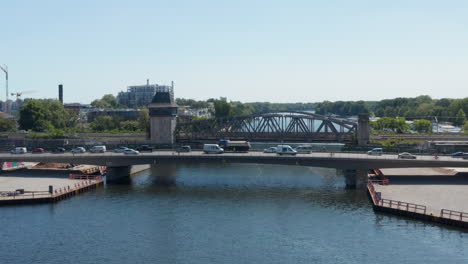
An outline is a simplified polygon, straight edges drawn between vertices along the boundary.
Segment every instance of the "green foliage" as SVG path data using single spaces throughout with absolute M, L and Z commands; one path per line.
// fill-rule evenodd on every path
M 369 109 L 364 101 L 359 101 L 355 102 L 351 101 L 339 101 L 335 102 L 326 101 L 317 104 L 315 109 L 315 113 L 324 115 L 329 114 L 334 114 L 338 115 L 345 116 L 357 115 L 361 113 L 369 113 Z
M 456 115 L 456 117 L 454 123 L 455 125 L 459 125 L 459 126 L 464 124 L 466 120 L 466 115 L 462 108 L 460 108 Z
M 76 121 L 76 115 L 70 111 L 66 110 L 60 102 L 56 100 L 46 99 L 29 99 L 21 109 L 19 122 L 21 129 L 39 132 L 44 132 L 53 129 L 66 129 L 74 126 Z
M 109 130 L 118 129 L 119 127 L 120 120 L 117 119 L 111 116 L 97 116 L 94 121 L 90 123 L 90 126 L 93 131 L 101 132 Z
M 148 108 L 142 108 L 138 118 L 139 128 L 142 131 L 149 131 L 150 127 L 150 121 L 149 112 Z
M 203 108 L 209 108 L 210 106 L 210 104 L 206 101 L 197 101 L 192 99 L 176 98 L 176 104 L 178 104 L 180 106 L 188 106 L 196 109 Z
M 101 99 L 97 99 L 92 102 L 91 101 L 91 106 L 99 108 L 125 108 L 125 106 L 118 103 L 116 98 L 114 95 L 110 94 L 105 94 Z
M 371 127 L 376 130 L 383 131 L 389 131 L 397 133 L 403 133 L 408 132 L 409 128 L 408 124 L 406 124 L 406 119 L 401 117 L 397 118 L 384 117 L 377 120 L 371 122 Z
M 463 131 L 466 135 L 468 132 L 468 121 L 465 121 L 464 125 L 463 126 Z
M 432 133 L 432 125 L 430 121 L 425 119 L 421 119 L 419 120 L 414 120 L 413 124 L 416 131 L 420 133 Z
M 140 123 L 137 121 L 131 121 L 127 120 L 129 121 L 121 121 L 119 124 L 119 129 L 125 131 L 139 131 L 140 129 Z
M 215 116 L 216 118 L 227 117 L 231 116 L 231 105 L 225 101 L 220 100 L 216 100 L 215 102 L 214 100 Z
M 17 123 L 15 120 L 3 118 L 0 118 L 0 132 L 16 132 L 17 130 Z

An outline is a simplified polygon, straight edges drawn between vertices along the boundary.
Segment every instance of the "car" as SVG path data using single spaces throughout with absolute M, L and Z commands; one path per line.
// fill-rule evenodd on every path
M 59 147 L 55 148 L 52 152 L 57 154 L 61 153 L 65 153 L 66 152 L 65 148 L 61 147 Z
M 182 146 L 176 149 L 177 152 L 191 152 L 191 147 L 187 145 L 186 146 Z
M 398 159 L 416 159 L 416 156 L 412 154 L 407 152 L 403 152 L 403 153 L 398 154 Z
M 368 151 L 367 154 L 370 155 L 382 155 L 383 153 L 383 149 L 381 148 L 373 148 L 373 149 Z
M 70 151 L 73 153 L 85 153 L 86 151 L 87 150 L 83 147 L 78 147 L 74 148 Z
M 148 145 L 142 145 L 138 147 L 137 146 L 136 150 L 141 152 L 145 151 L 152 152 L 153 150 L 153 148 Z
M 276 151 L 277 154 L 280 155 L 296 155 L 297 153 L 298 152 L 291 147 L 292 146 L 286 145 L 278 145 Z
M 90 150 L 91 153 L 105 153 L 107 151 L 106 146 L 101 145 L 99 146 L 93 146 Z
M 203 148 L 203 152 L 206 154 L 213 153 L 217 154 L 221 154 L 224 153 L 224 149 L 222 148 L 217 144 L 204 144 Z
M 461 158 L 466 154 L 463 152 L 456 152 L 449 155 L 453 158 Z
M 27 153 L 27 148 L 25 147 L 16 147 L 10 151 L 12 155 L 13 154 L 23 154 Z
M 113 152 L 118 153 L 122 153 L 127 150 L 129 150 L 129 148 L 125 147 L 120 147 L 115 149 L 114 148 Z
M 313 149 L 309 146 L 299 146 L 295 148 L 296 152 L 302 154 L 311 154 L 311 149 Z
M 45 153 L 45 150 L 42 148 L 35 148 L 37 149 L 33 149 L 32 152 L 33 153 Z
M 132 149 L 128 149 L 122 152 L 126 155 L 138 155 L 140 152 L 136 150 Z
M 277 147 L 271 147 L 264 149 L 263 152 L 266 153 L 276 153 Z

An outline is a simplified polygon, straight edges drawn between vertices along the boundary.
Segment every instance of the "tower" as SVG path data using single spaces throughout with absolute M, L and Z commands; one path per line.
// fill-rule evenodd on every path
M 175 103 L 172 89 L 162 89 L 159 91 L 157 91 L 153 98 L 151 103 L 148 105 L 150 118 L 150 140 L 155 144 L 173 144 L 175 140 L 174 136 L 175 126 L 176 128 L 177 107 L 178 107 Z
M 59 101 L 63 104 L 63 86 L 64 85 L 60 84 L 58 86 L 59 97 Z

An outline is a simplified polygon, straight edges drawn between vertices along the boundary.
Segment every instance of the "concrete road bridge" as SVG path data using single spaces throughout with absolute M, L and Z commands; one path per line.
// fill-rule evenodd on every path
M 142 153 L 138 155 L 126 155 L 119 153 L 93 153 L 73 154 L 69 153 L 61 154 L 43 153 L 45 154 L 12 154 L 6 153 L 0 154 L 0 161 L 34 162 L 55 163 L 65 163 L 99 165 L 108 167 L 108 181 L 113 181 L 123 177 L 128 177 L 132 165 L 149 164 L 163 164 L 185 162 L 205 163 L 212 162 L 251 163 L 296 165 L 342 169 L 352 171 L 361 171 L 365 172 L 369 169 L 380 168 L 401 168 L 424 167 L 468 167 L 468 160 L 454 158 L 442 156 L 437 159 L 431 156 L 419 155 L 415 160 L 399 159 L 396 154 L 388 154 L 380 156 L 373 156 L 361 153 L 330 153 L 324 152 L 308 154 L 298 154 L 295 156 L 287 156 L 260 152 L 238 153 L 210 154 L 204 154 L 200 151 L 193 151 L 189 153 L 177 153 L 173 151 L 156 151 L 151 153 Z

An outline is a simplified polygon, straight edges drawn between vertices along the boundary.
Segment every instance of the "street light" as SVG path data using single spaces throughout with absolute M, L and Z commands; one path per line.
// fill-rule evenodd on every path
M 5 113 L 9 113 L 8 98 L 8 67 L 5 65 L 4 67 L 0 66 L 0 69 L 5 73 L 6 77 L 6 94 L 5 109 Z

